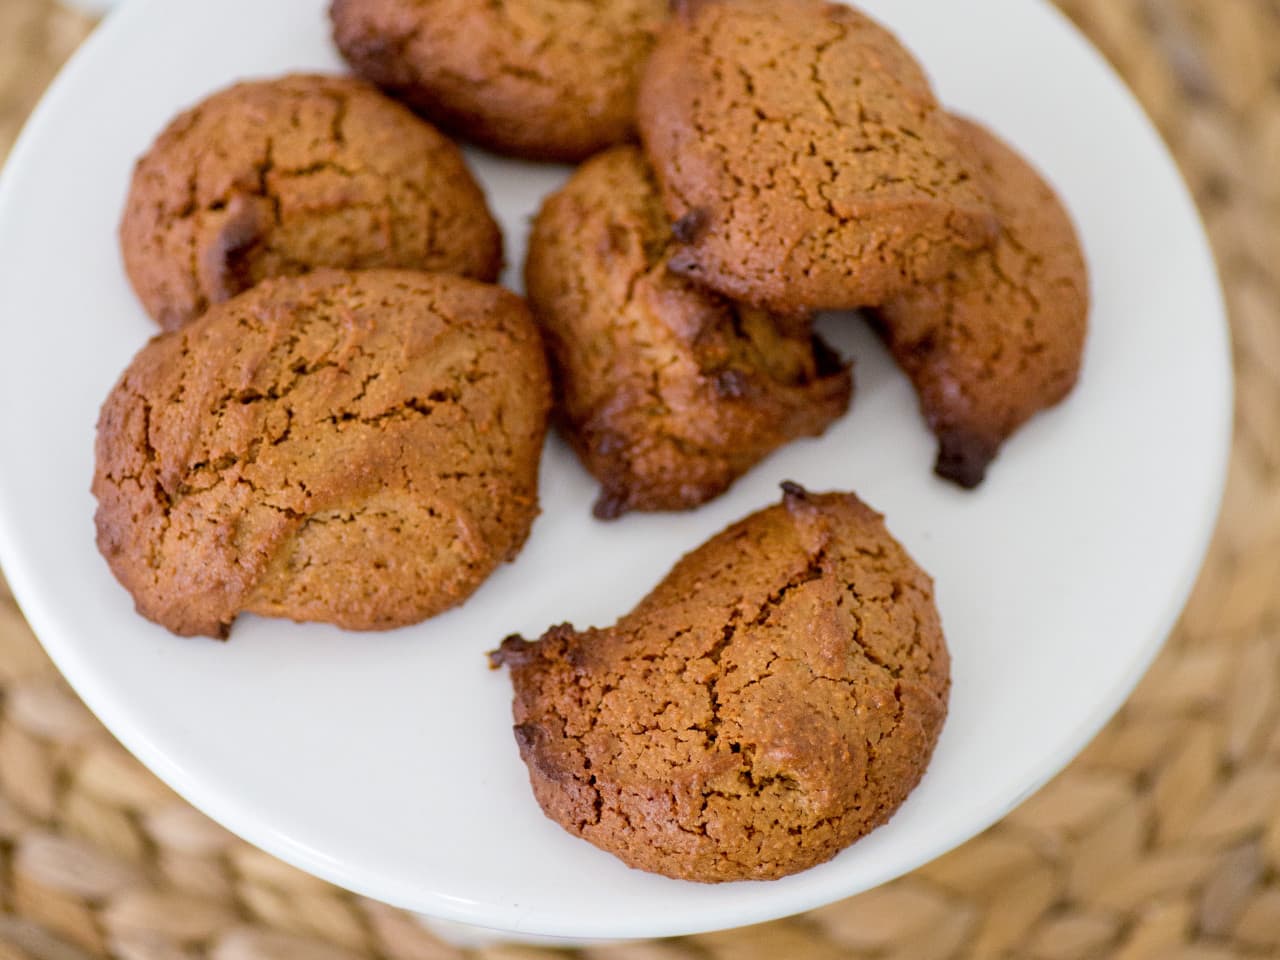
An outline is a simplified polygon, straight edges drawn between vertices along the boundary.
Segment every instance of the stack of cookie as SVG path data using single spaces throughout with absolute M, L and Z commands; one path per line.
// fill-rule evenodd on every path
M 679 331 L 690 351 L 712 324 L 688 322 L 689 298 L 754 319 L 776 337 L 806 340 L 812 311 L 867 308 L 918 390 L 925 415 L 940 439 L 937 473 L 968 488 L 978 485 L 1003 441 L 1033 414 L 1065 397 L 1078 373 L 1088 312 L 1085 266 L 1069 218 L 1044 181 L 1008 147 L 975 123 L 950 116 L 937 103 L 924 72 L 891 34 L 851 7 L 800 0 L 692 1 L 677 4 L 641 77 L 636 117 L 643 150 L 625 147 L 589 162 L 545 208 L 535 228 L 526 278 L 531 304 L 550 337 L 570 435 L 604 488 L 602 506 L 672 509 L 712 496 L 782 438 L 820 431 L 833 408 L 841 374 L 829 363 L 806 371 L 801 383 L 825 399 L 806 421 L 774 417 L 778 440 L 755 428 L 755 448 L 726 428 L 716 442 L 705 439 L 711 426 L 741 410 L 741 396 L 725 397 L 719 370 L 701 392 L 729 403 L 702 402 L 699 434 L 669 430 L 657 419 L 643 437 L 633 424 L 637 410 L 679 410 L 691 389 L 670 385 L 665 355 L 649 359 L 652 387 L 646 396 L 620 373 L 607 390 L 574 343 L 599 312 L 615 318 L 608 332 L 616 344 L 650 343 Z M 638 267 L 597 239 L 593 258 L 565 246 L 569 222 L 584 224 L 574 235 L 635 239 L 667 286 L 685 293 L 655 309 L 609 297 L 606 271 L 633 301 L 651 286 L 625 282 Z M 769 406 L 777 392 L 754 386 L 749 363 L 728 380 Z M 574 298 L 578 290 L 606 303 L 593 309 Z M 647 328 L 628 318 L 638 312 L 652 319 Z
M 98 545 L 143 615 L 178 633 L 224 636 L 242 611 L 368 630 L 410 625 L 466 600 L 499 563 L 517 555 L 538 512 L 537 471 L 550 416 L 601 486 L 596 516 L 697 508 L 789 440 L 820 435 L 850 407 L 851 368 L 814 333 L 818 311 L 864 309 L 913 383 L 939 444 L 936 472 L 966 488 L 978 485 L 1003 442 L 1032 415 L 1064 398 L 1077 380 L 1088 312 L 1086 268 L 1068 214 L 1029 164 L 982 126 L 946 113 L 919 65 L 889 32 L 850 6 L 811 0 L 332 0 L 335 41 L 361 79 L 300 75 L 232 86 L 175 119 L 138 164 L 120 231 L 127 271 L 145 308 L 165 331 L 140 351 L 102 408 L 97 448 Z M 533 644 L 511 636 L 492 657 L 515 681 L 516 739 L 542 809 L 568 829 L 639 868 L 699 881 L 776 878 L 826 860 L 892 815 L 924 773 L 946 713 L 950 666 L 929 579 L 854 494 L 814 494 L 788 483 L 782 503 L 746 518 L 686 557 L 638 607 L 608 630 L 553 629 Z M 435 125 L 490 149 L 528 159 L 582 162 L 535 218 L 525 270 L 528 302 L 498 287 L 503 238 L 460 151 Z
M 1035 412 L 1062 399 L 1077 380 L 1087 317 L 1087 272 L 1071 222 L 1052 191 L 1026 162 L 981 126 L 950 116 L 940 106 L 921 67 L 890 33 L 851 7 L 812 0 L 689 0 L 678 4 L 648 63 L 640 88 L 637 122 L 680 248 L 672 254 L 671 269 L 732 297 L 782 313 L 855 308 L 872 309 L 897 359 L 916 385 L 924 412 L 940 441 L 937 472 L 967 488 L 979 484 L 1002 442 Z
M 493 284 L 502 268 L 502 237 L 456 144 L 363 81 L 339 77 L 293 76 L 231 87 L 175 119 L 137 165 L 120 232 L 126 268 L 142 303 L 166 332 L 143 348 L 116 386 L 100 414 L 96 478 L 98 545 L 143 615 L 178 633 L 224 637 L 240 612 L 329 622 L 353 629 L 388 629 L 415 623 L 465 601 L 502 561 L 515 558 L 537 515 L 537 480 L 550 403 L 549 377 L 540 337 L 523 299 Z

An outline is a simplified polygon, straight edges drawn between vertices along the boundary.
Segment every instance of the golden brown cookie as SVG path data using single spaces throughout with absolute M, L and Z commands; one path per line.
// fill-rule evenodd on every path
M 936 473 L 967 488 L 977 487 L 1003 442 L 1034 414 L 1061 401 L 1075 385 L 1081 366 L 1089 308 L 1087 267 L 1071 219 L 1054 192 L 1028 162 L 981 125 L 955 117 L 955 130 L 998 214 L 1003 231 L 994 247 L 960 261 L 944 279 L 901 295 L 878 311 L 878 324 L 899 364 L 912 378 L 929 425 L 939 438 Z
M 332 623 L 354 630 L 388 629 L 417 622 L 463 602 L 501 562 L 515 558 L 537 513 L 537 476 L 550 400 L 548 378 L 539 336 L 522 300 L 503 289 L 449 275 L 396 271 L 318 271 L 304 277 L 269 280 L 144 347 L 115 386 L 99 416 L 94 488 L 99 549 L 144 616 L 179 634 L 225 637 L 240 612 Z
M 821 863 L 889 819 L 922 777 L 948 709 L 949 661 L 929 580 L 886 530 L 880 517 L 851 494 L 812 495 L 788 483 L 783 503 L 741 520 L 680 561 L 656 589 L 613 627 L 578 632 L 568 625 L 553 628 L 535 643 L 508 637 L 491 661 L 510 667 L 515 693 L 515 736 L 536 797 L 548 817 L 630 865 L 676 878 L 708 882 L 781 877 Z
M 660 36 L 641 83 L 638 124 L 670 215 L 683 225 L 684 248 L 671 259 L 672 268 L 737 299 L 784 312 L 876 306 L 905 289 L 938 278 L 962 254 L 990 244 L 996 230 L 991 208 L 949 135 L 946 120 L 919 65 L 888 31 L 848 6 L 815 0 L 685 0 Z
M 353 269 L 390 267 L 454 273 L 493 282 L 502 268 L 502 237 L 457 147 L 412 113 L 361 81 L 340 77 L 301 75 L 237 85 L 214 95 L 174 120 L 137 165 L 120 230 L 125 262 L 132 284 L 150 315 L 171 331 L 267 277 L 301 274 L 318 267 Z
M 544 332 L 555 373 L 558 415 L 563 432 L 603 489 L 595 513 L 608 519 L 628 510 L 675 510 L 691 508 L 712 499 L 773 450 L 797 437 L 819 435 L 848 408 L 853 385 L 849 370 L 814 336 L 809 318 L 780 318 L 734 303 L 669 272 L 666 265 L 675 244 L 652 175 L 638 148 L 621 146 L 587 161 L 560 191 L 548 198 L 535 222 L 526 263 L 526 284 L 532 309 Z
M 333 0 L 331 11 L 336 43 L 356 72 L 398 96 L 434 122 L 499 152 L 536 160 L 576 161 L 633 137 L 636 89 L 640 72 L 667 12 L 667 0 L 439 0 Z

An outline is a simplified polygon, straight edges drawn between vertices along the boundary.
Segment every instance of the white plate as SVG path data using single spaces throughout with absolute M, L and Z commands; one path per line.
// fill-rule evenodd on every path
M 544 471 L 544 513 L 519 561 L 499 572 L 463 609 L 394 635 L 365 635 L 245 618 L 228 644 L 178 639 L 139 619 L 94 548 L 90 482 L 95 414 L 119 372 L 154 330 L 125 283 L 114 232 L 134 159 L 177 110 L 240 77 L 340 67 L 328 39 L 323 0 L 135 0 L 106 24 L 60 78 L 25 133 L 0 186 L 0 459 L 0 554 L 16 595 L 46 647 L 87 703 L 131 750 L 198 807 L 266 850 L 354 891 L 438 917 L 527 934 L 646 938 L 731 926 L 798 912 L 878 884 L 935 857 L 991 824 L 1061 768 L 1120 705 L 1172 626 L 1203 555 L 1221 493 L 1230 431 L 1230 345 L 1214 269 L 1197 216 L 1166 152 L 1138 107 L 1100 58 L 1046 3 L 1023 0 L 870 0 L 864 5 L 898 31 L 929 67 L 945 102 L 990 124 L 1030 155 L 1060 189 L 1081 228 L 1093 274 L 1095 305 L 1084 378 L 1071 400 L 1015 437 L 978 493 L 963 493 L 931 476 L 933 446 L 907 384 L 859 322 L 832 317 L 825 330 L 859 364 L 854 411 L 822 441 L 799 443 L 768 460 L 721 500 L 689 516 L 637 516 L 606 526 L 588 516 L 595 486 L 557 441 L 550 445 Z M 927 778 L 891 823 L 820 868 L 774 883 L 697 886 L 635 872 L 545 820 L 532 798 L 510 731 L 508 679 L 486 669 L 483 653 L 513 630 L 535 635 L 553 623 L 608 624 L 650 588 L 679 556 L 736 518 L 775 500 L 784 477 L 817 489 L 852 488 L 887 515 L 891 528 L 933 575 L 955 665 L 950 717 Z M 528 216 L 564 171 L 478 157 L 475 162 L 507 231 L 509 263 L 521 263 Z

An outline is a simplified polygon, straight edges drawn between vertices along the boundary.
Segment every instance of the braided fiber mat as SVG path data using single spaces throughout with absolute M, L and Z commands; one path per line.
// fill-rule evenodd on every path
M 1211 960 L 1280 956 L 1280 438 L 1280 0 L 1060 0 L 1062 6 L 1123 72 L 1172 145 L 1203 212 L 1227 284 L 1239 373 L 1236 440 L 1224 516 L 1196 592 L 1167 648 L 1124 709 L 1071 767 L 1003 822 L 955 852 L 895 883 L 796 919 L 706 936 L 565 952 L 512 946 L 464 951 L 440 943 L 399 912 L 330 887 L 246 846 L 190 808 L 121 749 L 62 682 L 28 629 L 7 590 L 0 586 L 0 960 L 80 960 L 101 956 L 133 960 L 361 960 L 516 960 L 576 956 L 592 960 L 825 960 L 862 957 L 925 960 L 992 957 Z M 7 151 L 24 118 L 59 65 L 93 25 L 47 0 L 0 0 L 0 157 Z

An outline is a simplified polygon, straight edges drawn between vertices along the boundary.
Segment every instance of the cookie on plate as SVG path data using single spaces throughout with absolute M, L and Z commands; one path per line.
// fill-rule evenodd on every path
M 496 280 L 502 264 L 502 236 L 458 148 L 440 133 L 371 86 L 352 78 L 298 75 L 237 85 L 214 95 L 174 120 L 137 164 L 120 229 L 125 265 L 135 290 L 152 318 L 171 331 L 267 277 L 301 274 L 315 268 L 399 268 L 456 273 L 486 281 Z
M 898 363 L 912 378 L 928 423 L 939 438 L 936 473 L 967 488 L 977 487 L 1004 440 L 1036 413 L 1061 401 L 1074 388 L 1081 366 L 1090 304 L 1086 262 L 1069 215 L 1053 190 L 1024 158 L 985 128 L 971 121 L 954 117 L 955 132 L 992 201 L 1003 229 L 993 248 L 962 260 L 941 280 L 900 295 L 877 312 L 878 324 Z
M 997 230 L 991 207 L 950 135 L 946 120 L 919 65 L 888 31 L 851 7 L 821 0 L 685 0 L 662 32 L 641 82 L 638 125 L 670 215 L 683 225 L 684 247 L 672 257 L 671 267 L 732 297 L 783 312 L 877 306 L 899 292 L 941 276 L 960 255 L 989 245 Z
M 657 588 L 613 627 L 579 632 L 567 625 L 554 628 L 533 644 L 512 636 L 491 657 L 495 666 L 509 666 L 514 687 L 514 733 L 538 803 L 552 820 L 633 866 L 675 878 L 708 882 L 777 878 L 822 863 L 888 819 L 922 778 L 948 709 L 949 660 L 929 579 L 885 529 L 881 518 L 851 494 L 810 494 L 788 483 L 784 501 L 735 524 L 681 560 Z
M 555 375 L 558 417 L 564 434 L 602 487 L 596 515 L 610 519 L 628 510 L 676 510 L 694 507 L 722 493 L 733 481 L 776 448 L 797 437 L 818 435 L 847 410 L 852 390 L 851 373 L 814 334 L 809 317 L 785 318 L 734 303 L 668 271 L 667 265 L 675 240 L 648 166 L 637 147 L 624 146 L 601 154 L 581 166 L 563 189 L 548 198 L 534 224 L 526 267 L 526 285 L 533 312 L 544 332 Z
M 336 43 L 356 72 L 399 97 L 437 124 L 499 152 L 536 160 L 576 161 L 633 137 L 636 90 L 642 66 L 667 15 L 667 0 L 507 0 L 499 4 L 476 0 L 333 0 L 331 11 Z
M 537 513 L 537 476 L 551 396 L 539 334 L 521 299 L 500 288 L 449 275 L 398 271 L 318 271 L 304 277 L 272 279 L 144 346 L 114 387 L 99 416 L 94 484 L 99 549 L 144 616 L 179 634 L 224 637 L 239 613 L 332 623 L 354 630 L 386 630 L 420 621 L 464 601 L 501 562 L 515 558 Z

